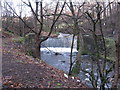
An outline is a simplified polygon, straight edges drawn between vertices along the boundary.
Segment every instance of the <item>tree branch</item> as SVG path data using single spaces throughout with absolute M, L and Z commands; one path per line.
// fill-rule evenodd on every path
M 53 22 L 51 26 L 50 31 L 46 38 L 45 38 L 42 40 L 40 41 L 42 42 L 48 39 L 52 32 L 54 26 L 57 21 L 61 15 L 63 10 L 66 3 L 66 0 L 65 1 L 59 14 L 58 13 L 58 17 L 54 20 L 53 18 Z M 56 12 L 55 11 L 55 13 L 56 13 Z
M 24 20 L 16 13 L 10 5 L 6 2 L 6 3 L 10 8 L 17 17 L 22 21 L 25 25 L 26 26 L 31 30 L 26 33 L 29 33 L 31 31 L 35 33 L 36 34 L 38 33 L 36 32 L 32 29 L 32 28 L 28 26 Z

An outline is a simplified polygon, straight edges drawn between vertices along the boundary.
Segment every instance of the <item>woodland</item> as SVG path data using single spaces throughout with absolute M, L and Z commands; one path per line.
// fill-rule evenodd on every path
M 52 0 L 48 2 L 45 0 L 19 0 L 15 4 L 14 0 L 3 0 L 5 1 L 0 1 L 1 23 L 0 29 L 1 35 L 2 44 L 1 48 L 2 58 L 2 84 L 3 90 L 7 88 L 68 88 L 72 88 L 76 89 L 83 88 L 87 89 L 92 88 L 103 90 L 112 88 L 116 90 L 120 88 L 120 2 L 116 0 L 107 0 L 107 2 L 97 0 L 93 1 L 84 1 L 78 0 L 80 1 L 68 0 Z

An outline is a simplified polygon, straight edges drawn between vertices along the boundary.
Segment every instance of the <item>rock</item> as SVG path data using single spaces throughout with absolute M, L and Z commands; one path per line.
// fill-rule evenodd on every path
M 68 75 L 64 73 L 64 77 L 68 78 Z
M 73 77 L 72 75 L 72 79 L 76 79 Z M 79 81 L 78 80 L 78 82 L 79 82 Z
M 5 38 L 7 36 L 2 35 L 2 38 Z
M 91 69 L 88 68 L 84 70 L 88 71 Z
M 86 78 L 85 81 L 90 81 L 89 78 Z
M 80 80 L 77 80 L 77 82 L 80 82 Z
M 84 74 L 88 77 L 90 76 L 88 73 Z
M 60 61 L 63 63 L 65 63 L 65 61 Z
M 48 55 L 50 52 L 47 52 Z
M 60 53 L 56 52 L 55 55 L 63 55 Z

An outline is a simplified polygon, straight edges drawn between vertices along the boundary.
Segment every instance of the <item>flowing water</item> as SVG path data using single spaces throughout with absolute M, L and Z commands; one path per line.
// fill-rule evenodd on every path
M 49 38 L 44 42 L 42 43 L 42 47 L 47 47 L 45 46 L 49 47 L 52 47 L 57 48 L 55 47 L 60 48 L 70 48 L 71 46 L 72 39 L 73 35 L 65 34 L 60 33 L 60 35 L 58 37 L 54 38 Z M 77 48 L 77 41 L 75 36 L 74 47 L 75 48 Z
M 50 38 L 46 40 L 46 41 L 42 43 L 41 54 L 42 52 L 42 60 L 43 60 L 49 64 L 59 69 L 64 71 L 64 72 L 68 73 L 70 64 L 70 53 L 71 49 L 72 35 L 66 34 L 59 33 L 61 34 L 58 37 L 54 38 Z M 89 71 L 91 70 L 91 66 L 93 62 L 94 64 L 94 66 L 92 67 L 97 68 L 97 66 L 96 62 L 94 62 L 92 61 L 90 56 L 88 55 L 83 55 L 82 57 L 81 55 L 82 62 L 81 60 L 81 65 L 84 70 Z M 91 83 L 89 79 L 90 75 L 87 73 L 80 71 L 80 74 L 79 74 L 81 81 L 91 87 L 92 87 Z M 73 52 L 73 61 L 75 60 L 77 52 L 79 52 L 76 50 L 77 46 L 77 40 L 75 36 L 75 38 Z M 114 78 L 110 78 L 110 80 L 108 81 L 112 82 L 107 85 L 110 87 L 111 87 L 113 79 Z M 112 63 L 108 62 L 107 63 L 107 68 L 110 68 L 111 65 L 112 67 Z M 112 73 L 109 73 L 108 77 L 113 77 L 114 72 L 110 72 Z M 98 79 L 98 84 L 100 83 L 100 79 Z M 94 73 L 97 77 L 97 73 L 95 72 Z M 119 88 L 120 86 L 120 85 L 119 83 Z M 120 83 L 120 79 L 119 82 Z M 102 63 L 102 60 L 101 61 Z
M 68 72 L 69 68 L 69 63 L 70 63 L 69 61 L 70 57 L 71 45 L 72 39 L 72 35 L 66 34 L 59 33 L 61 34 L 57 37 L 55 38 L 50 38 L 46 40 L 46 41 L 42 43 L 41 54 L 42 52 L 42 59 L 51 65 L 55 66 L 57 68 L 62 70 L 66 72 Z M 74 42 L 73 55 L 73 60 L 75 60 L 76 53 L 79 51 L 76 50 L 77 46 L 77 42 L 76 38 Z M 58 55 L 55 54 L 58 53 Z

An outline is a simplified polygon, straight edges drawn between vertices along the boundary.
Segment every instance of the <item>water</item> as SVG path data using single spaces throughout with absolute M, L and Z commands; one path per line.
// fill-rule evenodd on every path
M 71 48 L 59 47 L 54 47 L 56 48 L 52 47 L 49 47 L 45 48 L 41 48 L 42 53 L 43 52 L 47 52 L 51 51 L 51 53 L 54 52 L 58 52 L 62 54 L 63 52 L 63 54 L 68 53 L 72 52 L 71 51 Z M 75 53 L 79 52 L 74 48 L 73 47 L 73 52 Z
M 69 63 L 70 55 L 70 48 L 57 48 L 53 49 L 54 48 L 48 48 L 52 51 L 54 52 L 50 52 L 50 51 L 46 49 L 45 51 L 45 48 L 43 48 L 41 54 L 42 52 L 42 60 L 46 61 L 46 62 L 55 67 L 66 72 L 70 71 L 69 70 L 69 66 L 70 62 Z M 77 50 L 72 50 L 74 51 L 73 55 L 73 59 L 75 60 L 75 56 L 77 52 L 75 51 Z M 61 53 L 59 54 L 61 55 L 55 55 L 54 51 L 55 52 Z M 61 50 L 63 52 L 60 52 Z M 60 51 L 58 50 L 60 49 Z
M 71 50 L 72 38 L 73 35 L 68 34 L 64 34 L 60 33 L 61 34 L 57 36 L 59 37 L 54 38 L 50 38 L 46 40 L 46 41 L 42 43 L 41 54 L 42 52 L 42 60 L 46 61 L 48 63 L 53 66 L 55 66 L 55 67 L 64 71 L 67 72 L 69 71 L 70 64 L 69 59 L 70 61 L 70 54 Z M 77 46 L 77 40 L 75 36 L 73 51 L 73 60 L 75 60 L 76 53 L 79 52 L 76 50 Z M 56 55 L 56 53 L 59 53 L 59 55 Z
M 72 43 L 72 36 L 74 35 L 64 34 L 60 33 L 60 35 L 58 37 L 54 38 L 49 38 L 44 42 L 42 43 L 42 47 L 53 47 L 56 48 L 54 47 L 60 48 L 58 47 L 65 48 L 70 48 Z M 74 47 L 72 48 L 77 48 L 77 41 L 76 36 L 74 42 Z
M 50 38 L 46 41 L 43 43 L 43 47 L 41 48 L 42 60 L 43 60 L 49 64 L 59 69 L 64 71 L 64 72 L 68 73 L 70 65 L 70 55 L 72 38 L 71 39 L 72 35 L 66 34 L 65 35 L 61 33 L 57 38 Z M 80 57 L 83 59 L 82 60 L 81 65 L 84 70 L 89 71 L 91 70 L 91 65 L 92 61 L 89 55 L 84 55 Z M 90 75 L 89 74 L 82 71 L 81 70 L 79 75 L 81 80 L 81 81 L 91 87 L 92 87 L 91 83 L 89 79 Z M 73 51 L 73 61 L 75 60 L 77 52 L 79 52 L 76 49 L 77 41 L 75 37 L 75 39 Z M 110 82 L 108 85 L 110 88 L 112 84 L 112 79 L 114 78 L 110 78 L 110 80 L 111 84 Z M 114 73 L 114 72 L 112 72 L 107 76 L 112 77 Z M 108 62 L 107 64 L 107 68 L 113 64 Z M 96 69 L 97 67 L 96 62 L 92 62 L 94 63 L 94 68 Z M 100 83 L 100 79 L 98 79 L 98 84 Z M 94 73 L 97 77 L 97 73 L 95 72 Z M 60 53 L 58 54 L 55 53 Z M 119 82 L 120 84 L 120 79 Z M 120 85 L 119 86 L 120 88 Z

